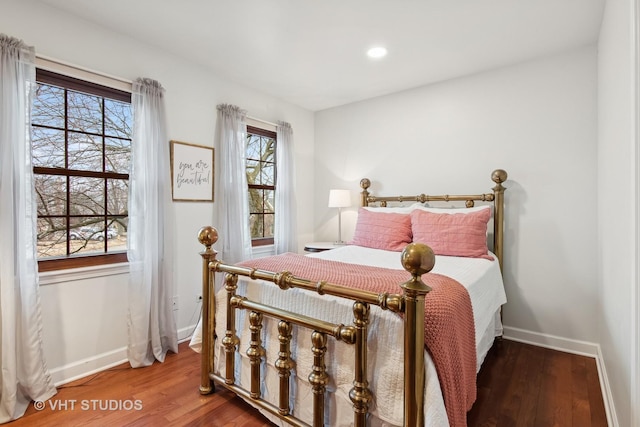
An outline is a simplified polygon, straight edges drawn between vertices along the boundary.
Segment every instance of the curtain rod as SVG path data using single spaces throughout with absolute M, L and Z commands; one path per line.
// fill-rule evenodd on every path
M 44 55 L 36 53 L 36 60 L 40 60 L 45 62 L 45 64 L 48 63 L 56 64 L 83 72 L 89 73 L 107 78 L 128 84 L 132 84 L 132 81 L 124 78 L 115 76 L 94 70 L 64 61 Z
M 274 123 L 264 120 L 250 116 L 247 116 L 247 118 L 255 121 L 270 125 L 275 127 L 279 126 L 275 123 Z

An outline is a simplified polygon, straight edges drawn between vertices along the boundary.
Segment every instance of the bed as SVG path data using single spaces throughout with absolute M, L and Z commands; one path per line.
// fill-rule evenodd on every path
M 203 262 L 203 307 L 201 319 L 190 346 L 201 353 L 201 394 L 212 393 L 216 386 L 226 387 L 257 408 L 277 425 L 349 425 L 394 426 L 405 425 L 452 426 L 466 425 L 466 413 L 475 399 L 475 376 L 494 341 L 502 332 L 500 310 L 506 299 L 502 280 L 505 171 L 497 170 L 490 175 L 495 184 L 490 193 L 462 195 L 375 196 L 369 192 L 371 180 L 361 180 L 361 205 L 352 243 L 338 249 L 307 255 L 286 254 L 229 265 L 217 259 L 212 246 L 217 241 L 217 230 L 204 226 L 197 237 L 206 248 L 201 254 Z M 223 288 L 214 293 L 216 273 L 225 273 Z M 461 202 L 465 207 L 449 206 Z

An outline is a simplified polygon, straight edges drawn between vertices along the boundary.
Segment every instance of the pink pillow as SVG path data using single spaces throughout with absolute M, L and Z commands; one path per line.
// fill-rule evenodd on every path
M 366 247 L 394 251 L 402 251 L 407 244 L 411 243 L 412 238 L 411 231 L 411 218 L 408 214 L 394 213 L 380 213 L 361 208 L 358 210 L 358 217 L 353 239 L 350 244 Z
M 449 213 L 439 214 L 421 210 L 415 210 L 410 213 L 413 237 L 413 241 L 427 244 L 431 247 L 436 255 L 441 255 L 493 259 L 488 253 L 488 249 L 486 241 L 487 225 L 492 211 L 488 208 L 474 212 L 453 214 Z

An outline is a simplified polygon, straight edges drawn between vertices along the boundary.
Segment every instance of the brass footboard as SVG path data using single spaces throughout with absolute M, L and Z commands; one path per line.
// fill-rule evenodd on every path
M 296 277 L 288 272 L 272 272 L 225 264 L 217 259 L 212 246 L 218 239 L 218 232 L 212 227 L 203 227 L 197 237 L 206 249 L 201 254 L 203 261 L 203 301 L 201 382 L 200 391 L 204 395 L 213 391 L 217 383 L 242 396 L 272 414 L 294 425 L 307 425 L 289 412 L 289 378 L 295 363 L 290 357 L 291 325 L 300 325 L 312 330 L 313 369 L 308 378 L 313 390 L 313 426 L 323 426 L 326 386 L 329 382 L 324 362 L 328 337 L 355 346 L 354 374 L 353 387 L 349 394 L 354 410 L 354 426 L 365 426 L 371 398 L 367 373 L 367 341 L 370 305 L 375 305 L 387 310 L 404 313 L 404 426 L 424 426 L 424 396 L 425 376 L 424 353 L 424 325 L 425 295 L 431 290 L 420 278 L 434 267 L 435 256 L 427 245 L 415 243 L 408 245 L 401 254 L 402 265 L 413 277 L 401 286 L 402 294 L 383 294 L 350 288 L 322 281 L 318 282 Z M 238 275 L 272 282 L 283 290 L 297 288 L 353 300 L 354 321 L 352 325 L 335 324 L 262 304 L 236 294 Z M 278 325 L 280 348 L 277 360 L 273 361 L 280 377 L 279 403 L 277 407 L 262 399 L 260 393 L 260 365 L 265 354 L 261 339 L 263 315 L 280 320 Z M 227 312 L 225 337 L 219 337 L 225 349 L 226 360 L 224 376 L 214 374 L 214 327 L 215 313 L 214 272 L 226 272 Z M 239 340 L 236 333 L 235 312 L 239 309 L 249 310 L 251 342 L 247 351 L 251 366 L 251 390 L 245 390 L 235 384 L 234 371 L 235 355 Z

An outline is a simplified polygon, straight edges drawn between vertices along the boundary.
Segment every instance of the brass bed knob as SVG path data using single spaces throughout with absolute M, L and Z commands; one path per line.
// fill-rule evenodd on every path
M 411 243 L 404 248 L 401 255 L 401 261 L 403 268 L 415 277 L 419 277 L 424 274 L 432 270 L 435 264 L 435 256 L 433 250 L 427 245 L 420 243 Z
M 200 243 L 208 248 L 217 242 L 218 238 L 218 234 L 217 230 L 213 227 L 209 226 L 205 226 L 200 229 L 198 235 L 198 239 Z

